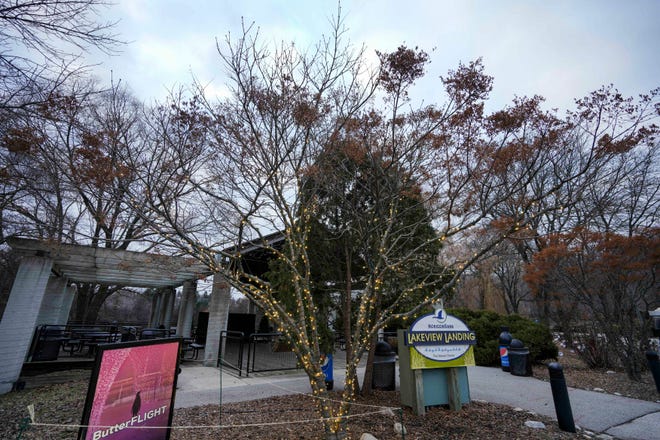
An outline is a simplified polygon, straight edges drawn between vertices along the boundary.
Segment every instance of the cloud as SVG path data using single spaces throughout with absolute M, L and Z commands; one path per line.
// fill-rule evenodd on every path
M 495 77 L 492 106 L 498 107 L 510 102 L 514 95 L 540 94 L 548 98 L 548 107 L 569 107 L 574 99 L 610 81 L 628 93 L 643 93 L 656 86 L 660 73 L 660 60 L 656 55 L 660 29 L 655 18 L 660 12 L 660 2 L 574 1 L 444 1 L 430 0 L 384 1 L 344 0 L 342 6 L 348 38 L 358 47 L 366 44 L 369 63 L 376 63 L 375 50 L 394 51 L 401 43 L 430 52 L 432 63 L 428 67 L 428 77 L 419 83 L 419 94 L 428 102 L 435 102 L 442 97 L 438 77 L 459 65 L 483 56 L 486 71 Z M 120 30 L 123 38 L 132 42 L 121 57 L 106 62 L 105 69 L 114 69 L 115 75 L 125 78 L 139 94 L 147 99 L 162 97 L 168 86 L 191 83 L 193 73 L 203 83 L 210 83 L 222 95 L 224 72 L 214 44 L 217 37 L 222 45 L 229 31 L 234 39 L 241 35 L 241 16 L 248 25 L 254 21 L 266 43 L 294 42 L 300 50 L 307 49 L 331 30 L 329 22 L 336 14 L 336 2 L 314 3 L 302 0 L 260 1 L 255 0 L 229 1 L 121 0 L 114 13 L 123 19 Z

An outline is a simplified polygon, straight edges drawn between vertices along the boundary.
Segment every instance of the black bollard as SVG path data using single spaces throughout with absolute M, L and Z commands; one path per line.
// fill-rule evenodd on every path
M 654 351 L 650 350 L 646 352 L 646 357 L 648 362 L 649 368 L 653 376 L 656 387 L 657 392 L 660 393 L 660 366 L 659 355 Z
M 567 388 L 563 372 L 563 369 L 559 363 L 553 362 L 548 365 L 548 369 L 550 378 L 550 382 L 559 428 L 564 431 L 576 433 L 576 430 L 573 417 Z

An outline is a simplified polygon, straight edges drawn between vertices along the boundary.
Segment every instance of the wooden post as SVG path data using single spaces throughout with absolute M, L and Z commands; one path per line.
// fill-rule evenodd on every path
M 458 368 L 447 368 L 446 371 L 447 375 L 448 393 L 449 404 L 450 410 L 455 411 L 460 411 L 462 407 L 458 375 Z
M 415 405 L 413 409 L 416 415 L 425 416 L 424 394 L 423 373 L 423 369 L 414 369 L 415 395 Z

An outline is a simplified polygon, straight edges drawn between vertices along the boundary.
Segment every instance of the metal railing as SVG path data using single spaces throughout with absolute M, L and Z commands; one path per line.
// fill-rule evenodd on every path
M 243 332 L 235 331 L 222 331 L 220 338 L 220 348 L 216 366 L 220 366 L 220 363 L 225 366 L 238 371 L 239 376 L 242 376 L 245 344 L 245 336 Z
M 297 357 L 286 340 L 281 333 L 256 333 L 249 336 L 249 342 L 247 368 L 247 374 L 254 372 L 262 372 L 288 370 L 299 368 Z

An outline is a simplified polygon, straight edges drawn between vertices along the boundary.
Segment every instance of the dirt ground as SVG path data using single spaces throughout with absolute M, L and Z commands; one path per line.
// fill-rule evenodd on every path
M 608 370 L 588 369 L 573 351 L 569 349 L 561 349 L 558 361 L 563 369 L 567 386 L 586 390 L 603 392 L 653 402 L 660 400 L 660 396 L 656 390 L 653 378 L 649 370 L 644 373 L 640 382 L 630 381 L 622 370 Z M 533 369 L 533 376 L 539 379 L 549 381 L 548 368 L 544 365 L 535 365 Z
M 582 431 L 576 434 L 562 432 L 554 421 L 548 418 L 500 405 L 477 401 L 473 401 L 458 413 L 442 407 L 433 408 L 423 417 L 416 416 L 408 409 L 399 410 L 399 392 L 378 391 L 371 397 L 358 399 L 348 426 L 349 438 L 359 439 L 363 432 L 369 432 L 379 439 L 399 439 L 403 437 L 394 432 L 394 424 L 402 421 L 407 430 L 406 439 L 565 439 L 590 438 Z M 171 440 L 226 438 L 234 440 L 251 439 L 323 439 L 323 430 L 320 421 L 300 422 L 319 419 L 312 397 L 293 395 L 245 402 L 180 409 L 175 410 Z M 22 431 L 21 424 L 27 415 L 26 405 L 34 403 L 37 422 L 70 425 L 80 422 L 89 376 L 89 371 L 66 372 L 66 383 L 44 385 L 0 396 L 0 439 L 38 439 L 77 439 L 77 430 L 72 428 L 31 426 Z M 560 359 L 569 386 L 653 401 L 659 400 L 651 375 L 646 373 L 641 383 L 630 382 L 623 372 L 588 370 L 572 352 L 568 351 Z M 534 377 L 548 381 L 547 366 L 534 366 Z M 546 429 L 535 429 L 525 426 L 526 421 L 539 421 L 545 423 Z M 395 408 L 389 411 L 382 408 L 386 406 Z M 54 377 L 50 382 L 57 382 L 59 377 Z
M 415 416 L 409 409 L 398 410 L 399 393 L 394 391 L 378 391 L 368 398 L 360 398 L 357 403 L 375 405 L 380 408 L 356 406 L 348 426 L 349 438 L 358 439 L 367 431 L 379 439 L 402 439 L 394 430 L 394 424 L 402 421 L 407 430 L 406 439 L 476 439 L 480 438 L 499 439 L 575 439 L 577 435 L 560 431 L 556 423 L 547 418 L 523 412 L 517 412 L 508 407 L 474 400 L 459 412 L 440 407 L 430 409 L 424 417 Z M 217 438 L 237 440 L 252 439 L 323 439 L 323 428 L 320 422 L 300 422 L 319 419 L 312 398 L 298 395 L 269 398 L 254 401 L 180 409 L 175 410 L 173 424 L 174 428 L 170 440 L 184 440 Z M 0 439 L 17 439 L 26 413 L 26 405 L 32 402 L 36 408 L 36 421 L 42 423 L 79 424 L 87 382 L 80 380 L 74 383 L 49 385 L 0 396 Z M 72 428 L 31 426 L 21 433 L 21 439 L 77 439 L 77 430 Z M 547 426 L 543 431 L 524 426 L 527 420 L 542 421 Z M 395 405 L 392 411 L 383 410 L 383 405 Z M 212 428 L 208 426 L 223 426 L 223 428 Z

